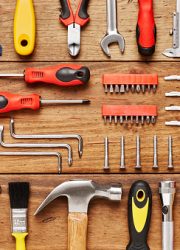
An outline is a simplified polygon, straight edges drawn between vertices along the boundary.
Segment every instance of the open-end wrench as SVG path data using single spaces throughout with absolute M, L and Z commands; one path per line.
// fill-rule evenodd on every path
M 104 53 L 109 57 L 111 57 L 110 51 L 108 46 L 113 43 L 118 43 L 121 51 L 123 53 L 125 49 L 125 41 L 123 36 L 118 32 L 117 23 L 117 0 L 107 0 L 107 26 L 108 26 L 106 35 L 104 37 L 101 42 L 101 47 Z

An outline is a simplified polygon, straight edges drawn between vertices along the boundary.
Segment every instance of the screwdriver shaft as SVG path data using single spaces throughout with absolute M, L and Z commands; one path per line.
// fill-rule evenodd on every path
M 42 104 L 89 104 L 90 102 L 90 100 L 45 100 L 41 99 L 40 102 Z
M 10 73 L 5 74 L 4 73 L 0 74 L 0 77 L 24 77 L 24 74 L 21 74 L 17 73 L 19 74 L 14 73 L 10 74 L 12 73 L 8 74 Z

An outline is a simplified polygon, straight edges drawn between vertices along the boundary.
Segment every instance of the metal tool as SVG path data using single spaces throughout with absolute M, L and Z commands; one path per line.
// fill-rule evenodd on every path
M 133 94 L 134 92 L 138 93 L 143 92 L 144 94 L 147 90 L 149 92 L 152 90 L 155 94 L 158 84 L 158 75 L 156 74 L 109 74 L 107 73 L 102 76 L 102 85 L 103 83 L 105 93 L 111 92 L 109 93 L 116 93 L 123 93 L 121 94 L 131 91 Z
M 168 126 L 180 126 L 180 121 L 169 121 L 165 122 L 165 125 Z
M 176 0 L 176 12 L 174 12 L 173 17 L 173 29 L 172 29 L 170 34 L 174 35 L 173 36 L 173 48 L 167 49 L 163 52 L 163 56 L 164 55 L 168 57 L 180 57 L 180 17 L 179 19 L 180 13 L 180 1 L 178 0 Z
M 24 143 L 13 143 L 15 144 L 5 143 L 3 140 L 4 128 L 1 124 L 0 127 L 0 144 L 2 147 L 9 148 L 64 148 L 68 150 L 68 163 L 70 167 L 72 164 L 72 149 L 70 145 L 68 144 L 51 144 L 53 143 L 40 144 L 30 143 L 32 144 Z
M 88 14 L 87 11 L 89 0 L 80 0 L 75 16 L 73 13 L 71 6 L 70 0 L 60 0 L 61 5 L 61 9 L 60 20 L 67 28 L 68 26 L 68 49 L 71 56 L 76 56 L 79 54 L 80 48 L 81 39 L 80 35 L 81 31 L 81 27 L 85 26 L 90 19 Z
M 178 75 L 172 75 L 164 77 L 164 80 L 169 81 L 177 80 L 178 82 L 180 80 L 180 76 Z
M 138 134 L 136 137 L 136 164 L 135 169 L 140 170 L 142 167 L 141 166 L 140 151 L 141 150 L 140 147 L 140 137 Z
M 174 168 L 173 163 L 173 155 L 172 142 L 173 144 L 172 136 L 168 136 L 168 169 L 170 169 L 170 170 Z
M 35 214 L 36 215 L 46 207 L 52 201 L 57 198 L 61 196 L 66 196 L 68 199 L 68 207 L 69 211 L 68 220 L 68 250 L 79 250 L 77 249 L 86 250 L 87 248 L 86 243 L 86 239 L 88 218 L 87 214 L 90 201 L 94 198 L 104 198 L 108 199 L 112 201 L 120 201 L 122 194 L 122 188 L 121 184 L 109 185 L 100 185 L 90 180 L 75 180 L 71 181 L 67 181 L 63 183 L 58 186 L 49 194 L 36 211 Z
M 173 250 L 174 248 L 173 244 L 174 238 L 174 231 L 173 212 L 173 207 L 174 199 L 176 191 L 176 182 L 174 181 L 163 181 L 159 183 L 159 192 L 162 205 L 162 250 Z
M 88 100 L 47 100 L 41 99 L 41 96 L 34 94 L 24 96 L 7 92 L 0 92 L 0 113 L 6 113 L 12 111 L 25 109 L 29 109 L 36 110 L 40 109 L 41 105 L 45 104 L 49 105 L 53 105 L 72 104 L 88 104 L 91 102 Z
M 129 243 L 126 248 L 126 250 L 149 250 L 149 247 L 147 241 L 148 234 L 150 226 L 151 217 L 152 205 L 152 194 L 151 189 L 148 183 L 140 180 L 133 183 L 129 192 L 128 203 L 128 220 L 130 239 Z
M 172 106 L 174 105 L 166 107 L 165 106 L 165 110 L 168 111 L 180 111 L 180 106 Z
M 125 162 L 125 150 L 124 145 L 125 147 L 125 141 L 124 136 L 122 136 L 120 142 L 121 146 L 121 150 L 120 165 L 120 170 L 125 170 L 126 169 Z
M 23 73 L 18 74 L 16 73 L 0 73 L 0 78 L 5 77 L 24 78 L 25 82 L 29 84 L 34 86 L 37 83 L 44 83 L 56 85 L 65 87 L 76 86 L 85 84 L 89 81 L 90 77 L 90 70 L 86 67 L 80 65 L 70 64 L 59 64 L 61 65 L 47 66 L 43 68 L 26 68 Z
M 109 164 L 109 142 L 108 137 L 105 137 L 104 142 L 104 168 L 102 169 L 107 170 L 109 170 L 110 169 Z
M 153 157 L 153 167 L 151 168 L 155 169 L 158 169 L 158 154 L 157 150 L 158 148 L 157 141 L 157 137 L 158 136 L 154 135 L 153 142 L 153 150 L 154 148 Z
M 118 32 L 117 23 L 117 0 L 106 0 L 107 2 L 107 26 L 108 26 L 106 35 L 104 37 L 101 42 L 101 47 L 104 53 L 109 57 L 111 57 L 111 55 L 109 49 L 109 45 L 113 43 L 118 43 L 120 50 L 123 53 L 125 49 L 125 41 L 123 36 Z
M 10 120 L 10 133 L 13 138 L 18 139 L 74 139 L 78 140 L 78 147 L 79 157 L 81 157 L 83 153 L 83 139 L 80 135 L 76 134 L 51 134 L 47 135 L 41 134 L 35 134 L 31 135 L 27 134 L 26 135 L 18 134 L 15 133 L 14 120 L 12 117 Z
M 0 152 L 0 156 L 56 156 L 58 159 L 58 173 L 60 174 L 62 171 L 62 157 L 60 153 L 58 152 Z
M 180 97 L 180 92 L 174 91 L 173 92 L 165 93 L 165 96 L 168 97 Z

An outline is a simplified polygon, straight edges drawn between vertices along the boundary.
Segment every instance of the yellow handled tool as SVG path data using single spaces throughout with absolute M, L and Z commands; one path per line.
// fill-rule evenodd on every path
M 33 52 L 35 44 L 35 18 L 35 14 L 33 4 L 33 0 L 17 0 L 15 12 L 14 21 L 14 44 L 16 52 L 20 55 L 25 56 L 29 55 Z
M 27 233 L 12 233 L 12 236 L 14 236 L 16 240 L 16 250 L 26 250 L 25 241 L 25 237 L 29 234 Z

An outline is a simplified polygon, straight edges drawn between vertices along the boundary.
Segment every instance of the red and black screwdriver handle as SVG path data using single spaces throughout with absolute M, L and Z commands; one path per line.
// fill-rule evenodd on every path
M 24 96 L 7 92 L 0 92 L 0 113 L 6 113 L 12 111 L 24 109 L 28 109 L 37 110 L 40 108 L 40 102 L 41 98 L 39 95 L 35 94 L 28 95 Z
M 152 195 L 150 187 L 148 183 L 140 180 L 133 183 L 130 190 L 128 200 L 128 220 L 130 239 L 129 243 L 126 249 L 127 250 L 150 250 L 150 249 L 147 243 L 147 237 L 150 225 L 151 216 L 152 204 Z
M 70 0 L 60 0 L 61 7 L 61 11 L 60 18 L 61 22 L 66 26 L 67 26 L 73 23 L 79 24 L 81 27 L 85 25 L 90 19 L 90 18 L 87 11 L 88 6 L 89 2 L 89 0 L 80 0 L 75 16 L 74 15 L 71 6 Z
M 150 56 L 154 53 L 155 49 L 156 39 L 156 27 L 154 18 L 153 5 L 153 0 L 138 0 L 139 4 L 139 8 L 138 21 L 136 29 L 136 36 L 137 40 L 138 48 L 139 53 L 145 56 Z
M 60 64 L 62 65 L 50 66 L 43 68 L 38 69 L 36 68 L 29 68 L 25 69 L 24 76 L 25 74 L 25 81 L 28 83 L 35 83 L 40 82 L 57 85 L 60 86 L 64 86 L 64 87 L 81 85 L 85 84 L 89 81 L 90 77 L 90 70 L 86 67 L 85 67 L 78 65 L 64 64 Z

